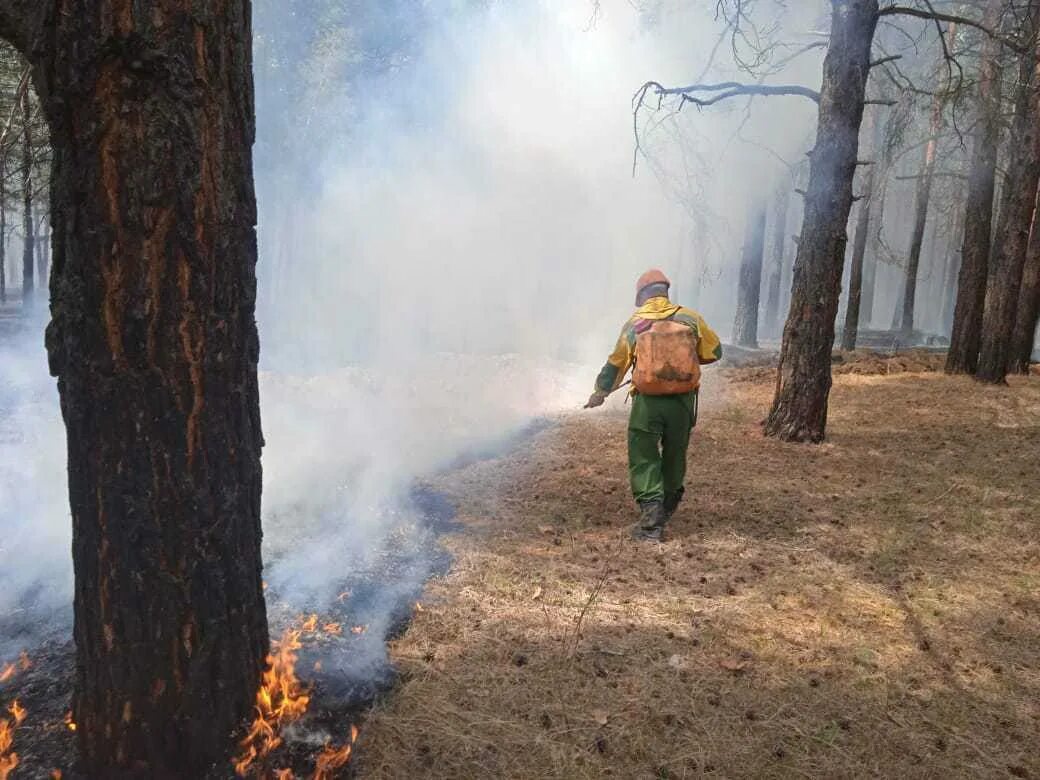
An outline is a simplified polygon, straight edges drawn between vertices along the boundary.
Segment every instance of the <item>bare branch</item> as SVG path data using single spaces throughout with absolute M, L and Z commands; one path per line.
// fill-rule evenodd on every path
M 682 87 L 666 88 L 659 84 L 650 82 L 655 93 L 660 96 L 676 95 L 681 97 L 684 102 L 689 102 L 699 106 L 708 106 L 730 98 L 744 95 L 757 96 L 775 96 L 784 95 L 805 97 L 818 103 L 820 98 L 819 92 L 800 85 L 779 85 L 745 84 L 737 82 L 725 82 L 717 84 L 696 84 Z M 710 93 L 720 93 L 708 98 L 696 97 L 697 92 Z
M 873 61 L 870 64 L 870 68 L 878 67 L 884 64 L 902 59 L 904 55 L 891 55 L 889 56 L 883 57 Z
M 937 11 L 928 2 L 929 10 L 924 10 L 910 6 L 892 5 L 880 9 L 878 13 L 879 17 L 898 15 L 909 16 L 930 21 L 941 22 L 961 25 L 979 30 L 989 36 L 1002 42 L 1017 53 L 1024 53 L 1028 52 L 1028 47 L 1017 41 L 1002 35 L 982 22 L 968 17 Z

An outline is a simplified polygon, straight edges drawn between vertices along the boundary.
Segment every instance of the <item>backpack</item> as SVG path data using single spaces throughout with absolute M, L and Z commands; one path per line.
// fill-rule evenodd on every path
M 696 390 L 700 385 L 701 371 L 698 355 L 698 333 L 694 327 L 666 318 L 666 320 L 640 320 L 636 326 L 635 366 L 633 372 L 633 384 L 639 393 L 652 396 L 685 394 Z

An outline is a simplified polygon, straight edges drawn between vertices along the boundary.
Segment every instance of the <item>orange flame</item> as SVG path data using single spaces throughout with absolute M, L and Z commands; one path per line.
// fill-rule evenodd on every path
M 9 711 L 13 717 L 15 726 L 20 725 L 25 720 L 27 713 L 25 709 L 21 707 L 17 699 L 9 706 Z
M 17 753 L 11 750 L 13 743 L 13 729 L 10 721 L 6 719 L 0 719 L 0 780 L 7 780 L 10 775 L 19 764 L 19 758 Z
M 365 633 L 369 627 L 366 625 L 359 625 L 351 627 L 351 632 L 356 635 L 360 635 Z
M 318 614 L 312 614 L 304 620 L 302 627 L 302 631 L 310 633 L 310 632 L 314 632 L 317 627 L 318 621 Z
M 77 726 L 73 719 L 73 715 L 71 711 L 67 712 L 65 717 L 64 722 L 70 731 L 75 732 L 77 728 Z
M 344 766 L 350 761 L 358 735 L 358 727 L 351 725 L 350 740 L 338 749 L 326 744 L 324 751 L 318 756 L 312 780 L 331 780 L 334 776 L 334 772 Z
M 284 726 L 298 719 L 306 712 L 310 697 L 296 676 L 295 667 L 297 658 L 296 651 L 300 649 L 300 629 L 291 629 L 286 631 L 281 640 L 272 644 L 272 652 L 267 659 L 268 669 L 264 672 L 261 685 L 256 698 L 256 717 L 248 734 L 240 743 L 242 752 L 234 761 L 235 772 L 241 777 L 245 777 L 255 762 L 264 760 L 283 743 L 279 733 Z M 313 615 L 315 626 L 318 619 Z
M 16 667 L 14 663 L 9 663 L 0 670 L 0 683 L 6 682 L 14 676 L 16 672 Z
M 342 633 L 342 624 L 335 622 L 326 623 L 323 627 L 323 629 L 327 634 L 334 635 L 338 635 Z
M 53 769 L 51 775 L 51 780 L 62 780 L 63 775 L 62 770 L 58 769 Z

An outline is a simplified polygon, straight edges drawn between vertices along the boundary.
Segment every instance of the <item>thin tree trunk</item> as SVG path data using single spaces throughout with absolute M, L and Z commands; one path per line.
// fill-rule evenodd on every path
M 874 200 L 875 181 L 881 162 L 879 158 L 882 152 L 877 140 L 876 128 L 880 124 L 875 111 L 866 111 L 863 119 L 867 135 L 872 138 L 874 145 L 872 152 L 874 158 L 867 167 L 862 180 L 863 191 L 858 208 L 850 271 L 849 294 L 842 340 L 842 349 L 849 351 L 855 350 L 861 316 L 863 289 L 864 263 Z
M 1024 272 L 1012 345 L 1012 351 L 1009 371 L 1024 374 L 1029 373 L 1035 344 L 1035 337 L 1040 319 L 1040 197 L 1036 209 Z
M 6 303 L 7 297 L 6 240 L 7 232 L 6 215 L 6 178 L 4 175 L 4 165 L 0 164 L 0 303 Z
M 36 279 L 39 285 L 41 295 L 45 293 L 48 276 L 45 251 L 45 242 L 43 232 L 43 228 L 44 220 L 41 215 L 39 222 L 36 226 L 35 237 L 36 271 Z
M 194 3 L 189 10 L 158 0 L 95 0 L 90 10 L 57 12 L 53 3 L 0 0 L 0 31 L 31 57 L 36 85 L 50 128 L 54 154 L 50 216 L 55 240 L 47 347 L 66 426 L 73 542 L 76 667 L 73 709 L 85 777 L 201 778 L 233 748 L 232 735 L 251 713 L 268 646 L 260 545 L 261 437 L 257 381 L 258 340 L 255 319 L 256 210 L 252 174 L 254 131 L 250 3 Z
M 908 260 L 902 307 L 901 329 L 905 336 L 914 331 L 916 298 L 920 261 L 933 186 L 938 139 L 942 130 L 944 109 L 949 85 L 944 83 L 936 92 L 932 100 L 932 109 L 928 140 L 925 146 L 915 194 L 915 215 Z M 947 30 L 948 38 L 947 49 L 952 53 L 955 49 L 957 24 L 951 24 Z
M 846 230 L 853 199 L 852 185 L 856 167 L 867 77 L 870 69 L 872 40 L 878 20 L 878 0 L 833 0 L 831 32 L 824 68 L 817 139 L 811 158 L 810 178 L 805 199 L 805 213 L 795 266 L 792 298 L 782 346 L 776 396 L 765 426 L 765 434 L 790 441 L 822 441 L 825 433 L 829 392 L 831 385 L 831 359 L 847 237 Z
M 787 222 L 791 193 L 790 179 L 785 177 L 777 189 L 775 200 L 774 220 L 772 242 L 772 261 L 768 284 L 767 301 L 765 319 L 771 334 L 779 330 L 779 313 L 781 290 L 787 242 Z
M 30 102 L 29 93 L 27 89 L 22 92 L 21 103 L 23 118 L 23 234 L 22 293 L 23 307 L 30 307 L 34 293 L 34 233 L 32 171 L 32 148 Z
M 947 243 L 940 315 L 940 332 L 945 335 L 950 332 L 957 288 L 956 280 L 960 269 L 960 244 L 964 215 L 963 206 L 955 205 Z
M 1031 54 L 1022 55 L 1020 62 L 1020 77 L 1016 113 L 1011 136 L 1011 155 L 1004 208 L 1004 230 L 998 235 L 992 258 L 985 304 L 981 342 L 976 378 L 989 383 L 1003 384 L 1012 361 L 1012 343 L 1030 234 L 1040 181 L 1040 57 L 1035 49 Z M 1032 30 L 1040 30 L 1040 0 L 1034 0 L 1030 5 Z
M 1001 43 L 995 38 L 988 36 L 984 40 L 980 63 L 978 97 L 978 129 L 974 138 L 967 197 L 965 203 L 965 226 L 957 295 L 950 345 L 945 370 L 950 374 L 973 373 L 977 370 L 992 234 L 996 163 L 1000 137 L 1000 68 Z M 984 23 L 995 29 L 999 24 L 1005 0 L 989 0 L 984 16 Z
M 738 293 L 738 302 L 734 328 L 734 343 L 739 346 L 758 349 L 758 326 L 767 212 L 764 203 L 757 203 L 750 215 L 745 231 L 745 240 L 742 255 Z

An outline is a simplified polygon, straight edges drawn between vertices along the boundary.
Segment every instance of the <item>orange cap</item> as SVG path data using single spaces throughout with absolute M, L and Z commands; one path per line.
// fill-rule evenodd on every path
M 658 269 L 651 269 L 640 276 L 636 286 L 637 298 L 644 288 L 650 285 L 657 284 L 664 284 L 670 286 L 670 281 L 664 273 Z

